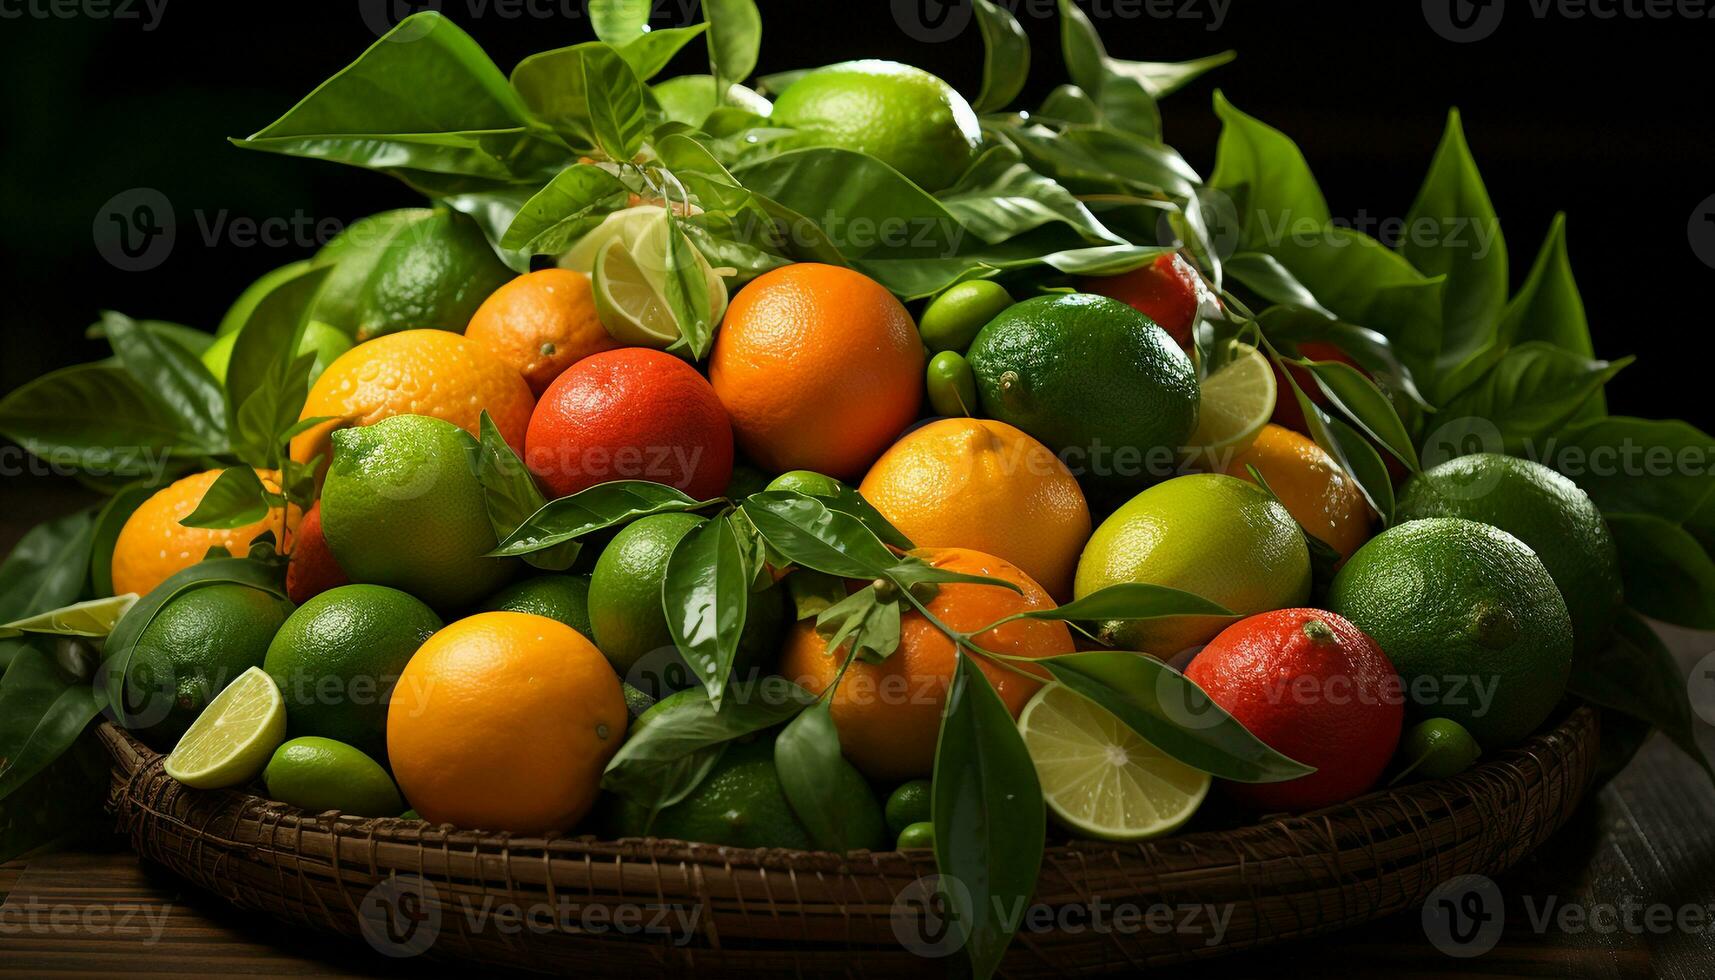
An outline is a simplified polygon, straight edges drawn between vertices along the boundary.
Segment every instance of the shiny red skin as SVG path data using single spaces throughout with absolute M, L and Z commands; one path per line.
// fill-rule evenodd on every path
M 568 368 L 548 387 L 537 404 L 526 432 L 524 460 L 552 497 L 565 496 L 608 481 L 643 480 L 670 485 L 700 500 L 719 496 L 730 481 L 735 453 L 730 419 L 707 379 L 688 363 L 661 350 L 624 348 L 588 356 Z
M 323 535 L 319 500 L 310 509 L 300 521 L 293 540 L 293 550 L 287 567 L 286 582 L 288 596 L 294 604 L 300 605 L 321 593 L 350 583 L 349 578 L 337 563 Z
M 1125 303 L 1145 314 L 1165 330 L 1181 348 L 1189 352 L 1194 344 L 1192 329 L 1201 303 L 1209 293 L 1199 274 L 1179 253 L 1159 257 L 1150 264 L 1117 276 L 1088 278 L 1081 280 L 1080 291 L 1107 296 Z
M 1276 407 L 1272 417 L 1274 423 L 1304 434 L 1309 434 L 1306 419 L 1280 366 L 1271 360 L 1278 388 Z M 1333 344 L 1325 341 L 1306 341 L 1297 345 L 1300 356 L 1311 360 L 1341 362 L 1363 371 L 1362 367 L 1341 349 Z M 1307 369 L 1292 366 L 1290 375 L 1313 403 L 1325 407 L 1328 401 Z
M 1358 796 L 1375 785 L 1395 751 L 1404 719 L 1404 699 L 1400 680 L 1391 662 L 1372 639 L 1345 618 L 1322 610 L 1301 608 L 1268 612 L 1242 620 L 1222 632 L 1196 656 L 1184 673 L 1266 745 L 1317 770 L 1310 775 L 1279 783 L 1225 783 L 1227 794 L 1242 804 L 1263 812 L 1299 812 L 1336 804 Z M 1313 621 L 1324 625 L 1315 639 L 1304 628 Z

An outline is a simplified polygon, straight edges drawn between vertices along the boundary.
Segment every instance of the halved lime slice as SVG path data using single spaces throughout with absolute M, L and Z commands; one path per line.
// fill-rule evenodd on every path
M 259 667 L 248 668 L 215 697 L 188 729 L 164 762 L 165 773 L 193 788 L 208 789 L 240 785 L 260 774 L 287 733 L 287 716 L 283 698 L 274 680 Z
M 665 349 L 680 338 L 680 330 L 669 306 L 647 272 L 639 266 L 631 251 L 623 240 L 614 237 L 596 256 L 592 281 L 596 309 L 599 319 L 612 337 L 623 344 Z
M 1208 449 L 1247 446 L 1270 420 L 1276 404 L 1277 382 L 1269 359 L 1252 346 L 1239 343 L 1232 359 L 1202 382 L 1198 427 L 1190 440 L 1192 447 L 1204 450 Z
M 1058 819 L 1079 834 L 1107 840 L 1136 841 L 1165 835 L 1181 827 L 1198 809 L 1210 789 L 1212 778 L 1165 755 L 1106 711 L 1057 682 L 1041 689 L 1024 708 L 1017 724 L 1036 767 L 1047 806 Z

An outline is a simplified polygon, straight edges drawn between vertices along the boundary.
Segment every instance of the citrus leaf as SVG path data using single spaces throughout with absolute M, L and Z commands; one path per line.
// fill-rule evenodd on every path
M 484 409 L 479 420 L 479 452 L 472 457 L 473 472 L 483 489 L 485 508 L 496 537 L 503 538 L 543 508 L 547 502 L 528 469 L 506 442 L 488 412 Z M 557 546 L 524 554 L 523 559 L 533 567 L 546 571 L 563 571 L 572 566 L 582 546 L 574 539 Z
M 654 0 L 589 0 L 588 11 L 593 31 L 601 41 L 618 47 L 645 36 Z
M 985 980 L 997 969 L 1034 891 L 1044 848 L 1046 812 L 1035 766 L 1010 714 L 983 672 L 968 656 L 961 655 L 949 686 L 936 749 L 931 803 L 936 861 L 951 928 L 959 933 L 974 976 Z
M 754 0 L 703 0 L 702 7 L 708 30 L 706 35 L 711 73 L 717 79 L 717 92 L 724 103 L 731 83 L 743 82 L 754 71 L 758 58 L 762 28 L 761 17 Z
M 1445 276 L 1447 284 L 1442 294 L 1443 339 L 1440 361 L 1451 366 L 1496 344 L 1508 286 L 1508 256 L 1499 221 L 1465 138 L 1457 109 L 1449 113 L 1445 131 L 1424 182 L 1407 217 L 1399 247 L 1402 255 L 1427 276 Z
M 644 89 L 630 65 L 609 46 L 600 43 L 586 48 L 580 61 L 593 135 L 598 146 L 615 162 L 629 162 L 641 147 L 647 131 Z
M 125 692 L 125 681 L 139 640 L 161 610 L 173 599 L 190 590 L 212 584 L 236 584 L 260 590 L 282 599 L 286 598 L 283 565 L 265 563 L 249 558 L 212 557 L 174 573 L 132 606 L 107 638 L 101 670 L 104 701 L 119 725 L 129 728 Z M 253 541 L 252 554 L 257 549 Z
M 65 677 L 48 654 L 33 645 L 23 644 L 0 679 L 0 802 L 7 798 L 63 754 L 106 704 L 102 688 Z
M 270 493 L 265 488 L 255 470 L 248 466 L 226 467 L 204 493 L 194 510 L 178 522 L 183 526 L 196 528 L 231 529 L 255 523 L 267 517 L 271 508 Z
M 822 612 L 846 598 L 848 594 L 842 578 L 807 569 L 796 569 L 786 577 L 785 582 L 793 605 L 795 622 L 819 616 Z
M 640 81 L 647 81 L 658 74 L 679 51 L 689 42 L 705 32 L 708 24 L 698 24 L 690 26 L 656 29 L 616 46 L 618 54 L 630 65 Z
M 897 599 L 885 601 L 880 598 L 875 587 L 871 585 L 849 595 L 825 609 L 817 616 L 816 631 L 826 642 L 826 655 L 835 656 L 845 647 L 848 654 L 871 662 L 880 662 L 895 652 L 901 640 L 901 623 L 900 604 Z
M 1480 418 L 1498 430 L 1510 452 L 1521 452 L 1529 442 L 1539 441 L 1556 433 L 1601 394 L 1604 384 L 1636 359 L 1628 356 L 1612 362 L 1590 358 L 1541 341 L 1531 341 L 1512 347 L 1474 383 L 1443 402 L 1439 417 L 1452 420 Z
M 1329 414 L 1308 398 L 1290 372 L 1284 372 L 1307 423 L 1312 438 L 1334 461 L 1342 471 L 1353 478 L 1371 508 L 1380 516 L 1384 527 L 1392 523 L 1395 505 L 1392 480 L 1378 451 L 1358 432 Z
M 175 455 L 199 456 L 215 447 L 202 446 L 195 434 L 186 429 L 177 414 L 115 362 L 99 362 L 60 369 L 24 384 L 0 399 L 0 434 L 12 439 L 35 456 L 110 477 L 159 479 Z
M 1715 470 L 1707 466 L 1638 466 L 1644 460 L 1715 459 L 1715 437 L 1681 420 L 1663 421 L 1617 416 L 1594 420 L 1562 431 L 1557 437 L 1558 447 L 1544 460 L 1575 481 L 1604 513 L 1651 514 L 1676 523 L 1691 520 L 1715 495 Z
M 847 807 L 842 787 L 865 784 L 863 778 L 843 756 L 828 701 L 817 701 L 788 723 L 775 739 L 774 764 L 786 799 L 817 848 L 842 854 L 874 843 L 857 822 L 862 814 Z
M 663 212 L 667 217 L 668 227 L 664 265 L 666 275 L 663 285 L 663 295 L 678 327 L 681 340 L 688 348 L 694 359 L 700 360 L 706 357 L 713 342 L 712 306 L 708 280 L 695 247 L 686 236 L 672 210 L 668 209 Z
M 1641 613 L 1674 624 L 1701 630 L 1715 629 L 1715 562 L 1692 534 L 1679 525 L 1649 514 L 1606 514 L 1606 521 L 1618 548 L 1626 602 Z
M 1017 97 L 1027 81 L 1030 62 L 1030 48 L 1028 36 L 1010 12 L 989 0 L 975 0 L 974 4 L 977 21 L 984 43 L 984 55 L 981 88 L 972 103 L 973 110 L 980 113 L 1000 110 Z
M 199 445 L 221 450 L 228 442 L 226 393 L 199 358 L 185 348 L 119 313 L 105 310 L 102 321 L 105 334 L 124 368 L 145 388 L 157 396 L 175 412 L 185 430 L 193 434 Z
M 95 518 L 89 556 L 90 593 L 98 598 L 114 594 L 112 579 L 112 558 L 119 535 L 132 513 L 155 492 L 156 488 L 144 482 L 120 488 L 102 507 Z
M 1142 620 L 1181 616 L 1242 618 L 1237 614 L 1217 603 L 1192 593 L 1164 586 L 1145 583 L 1121 583 L 1100 590 L 1056 608 L 1029 610 L 1007 619 L 1023 618 L 1062 621 L 1121 620 Z
M 831 509 L 820 499 L 791 491 L 768 491 L 750 496 L 742 506 L 747 517 L 774 550 L 796 565 L 844 578 L 878 578 L 897 564 L 897 559 L 867 526 L 856 517 Z
M 718 710 L 702 690 L 694 689 L 652 709 L 646 722 L 640 722 L 609 762 L 603 774 L 602 788 L 655 811 L 683 800 L 709 774 L 728 742 L 786 721 L 818 700 L 804 689 L 776 676 L 734 683 Z
M 1610 643 L 1593 658 L 1575 658 L 1567 691 L 1588 701 L 1658 727 L 1715 782 L 1715 770 L 1697 743 L 1695 718 L 1687 694 L 1687 683 L 1678 663 L 1648 623 L 1629 610 L 1622 613 Z M 1714 678 L 1692 678 L 1692 683 L 1709 684 Z
M 698 525 L 680 538 L 669 558 L 662 585 L 662 601 L 668 628 L 675 644 L 717 710 L 721 707 L 747 617 L 751 580 L 733 524 L 725 514 Z
M 1309 371 L 1324 394 L 1369 436 L 1406 464 L 1414 472 L 1421 471 L 1421 466 L 1410 436 L 1392 403 L 1369 378 L 1351 365 L 1337 361 L 1319 361 L 1300 359 L 1295 362 Z
M 645 481 L 614 481 L 595 486 L 568 496 L 549 501 L 513 530 L 502 537 L 496 548 L 484 557 L 515 557 L 546 551 L 594 532 L 619 526 L 641 517 L 661 513 L 691 511 L 710 506 L 720 501 L 698 501 L 669 486 Z
M 1298 778 L 1315 770 L 1285 757 L 1259 740 L 1180 672 L 1145 654 L 1119 651 L 1095 651 L 1043 659 L 1039 662 L 1062 684 L 1111 713 L 1134 732 L 1179 762 L 1221 778 L 1242 782 L 1274 782 Z
M 522 205 L 504 232 L 500 244 L 505 249 L 525 249 L 538 254 L 555 254 L 563 251 L 584 234 L 600 223 L 606 215 L 625 206 L 627 190 L 617 177 L 604 168 L 591 164 L 577 164 L 561 171 L 545 186 Z

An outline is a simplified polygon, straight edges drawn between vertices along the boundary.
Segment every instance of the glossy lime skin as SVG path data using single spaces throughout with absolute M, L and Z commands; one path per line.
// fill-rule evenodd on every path
M 1444 718 L 1430 718 L 1408 730 L 1402 738 L 1399 755 L 1406 765 L 1414 766 L 1411 775 L 1421 779 L 1447 778 L 1465 770 L 1481 756 L 1481 749 L 1470 733 L 1456 721 Z
M 271 798 L 316 813 L 332 810 L 359 816 L 390 816 L 401 813 L 405 806 L 392 779 L 378 763 L 354 747 L 331 739 L 315 737 L 291 739 L 278 748 L 262 775 Z
M 949 287 L 929 304 L 919 321 L 919 331 L 926 347 L 933 352 L 949 351 L 964 352 L 987 323 L 1013 304 L 1013 299 L 1003 287 L 991 280 L 972 280 Z
M 974 373 L 969 363 L 964 356 L 954 351 L 944 351 L 932 357 L 926 369 L 926 387 L 931 406 L 937 414 L 952 418 L 973 416 L 979 404 Z
M 896 847 L 899 850 L 926 849 L 933 848 L 935 839 L 933 822 L 923 821 L 913 823 L 903 828 L 897 836 Z
M 840 481 L 820 473 L 808 470 L 794 470 L 777 476 L 768 484 L 766 489 L 772 491 L 794 491 L 811 496 L 832 496 L 838 494 L 842 486 Z
M 927 779 L 917 779 L 906 782 L 895 788 L 888 798 L 885 807 L 886 820 L 889 831 L 897 835 L 901 833 L 910 825 L 931 820 L 931 781 Z
M 894 168 L 931 193 L 953 184 L 974 158 L 981 139 L 980 125 L 969 103 L 944 81 L 919 69 L 893 61 L 863 60 L 834 65 L 809 72 L 782 92 L 775 104 L 772 120 L 799 131 L 805 143 L 835 146 L 866 153 Z

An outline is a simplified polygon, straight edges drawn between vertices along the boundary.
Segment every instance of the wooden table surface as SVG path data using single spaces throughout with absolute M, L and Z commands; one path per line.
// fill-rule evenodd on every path
M 1658 734 L 1623 772 L 1582 805 L 1565 829 L 1497 881 L 1505 906 L 1505 927 L 1495 948 L 1476 958 L 1454 959 L 1429 942 L 1417 910 L 1338 934 L 1159 973 L 1167 977 L 1309 977 L 1386 975 L 1393 978 L 1528 976 L 1625 978 L 1658 976 L 1686 980 L 1715 977 L 1715 786 Z M 435 964 L 385 959 L 360 942 L 282 925 L 257 914 L 235 909 L 153 867 L 145 866 L 117 840 L 0 865 L 0 975 L 221 974 L 316 976 L 417 976 Z M 49 492 L 0 479 L 0 555 L 7 552 L 27 527 L 80 504 L 77 490 Z M 1715 649 L 1715 635 L 1664 628 L 1663 633 L 1686 670 Z M 1700 721 L 1698 736 L 1706 751 L 1715 754 L 1715 729 Z

